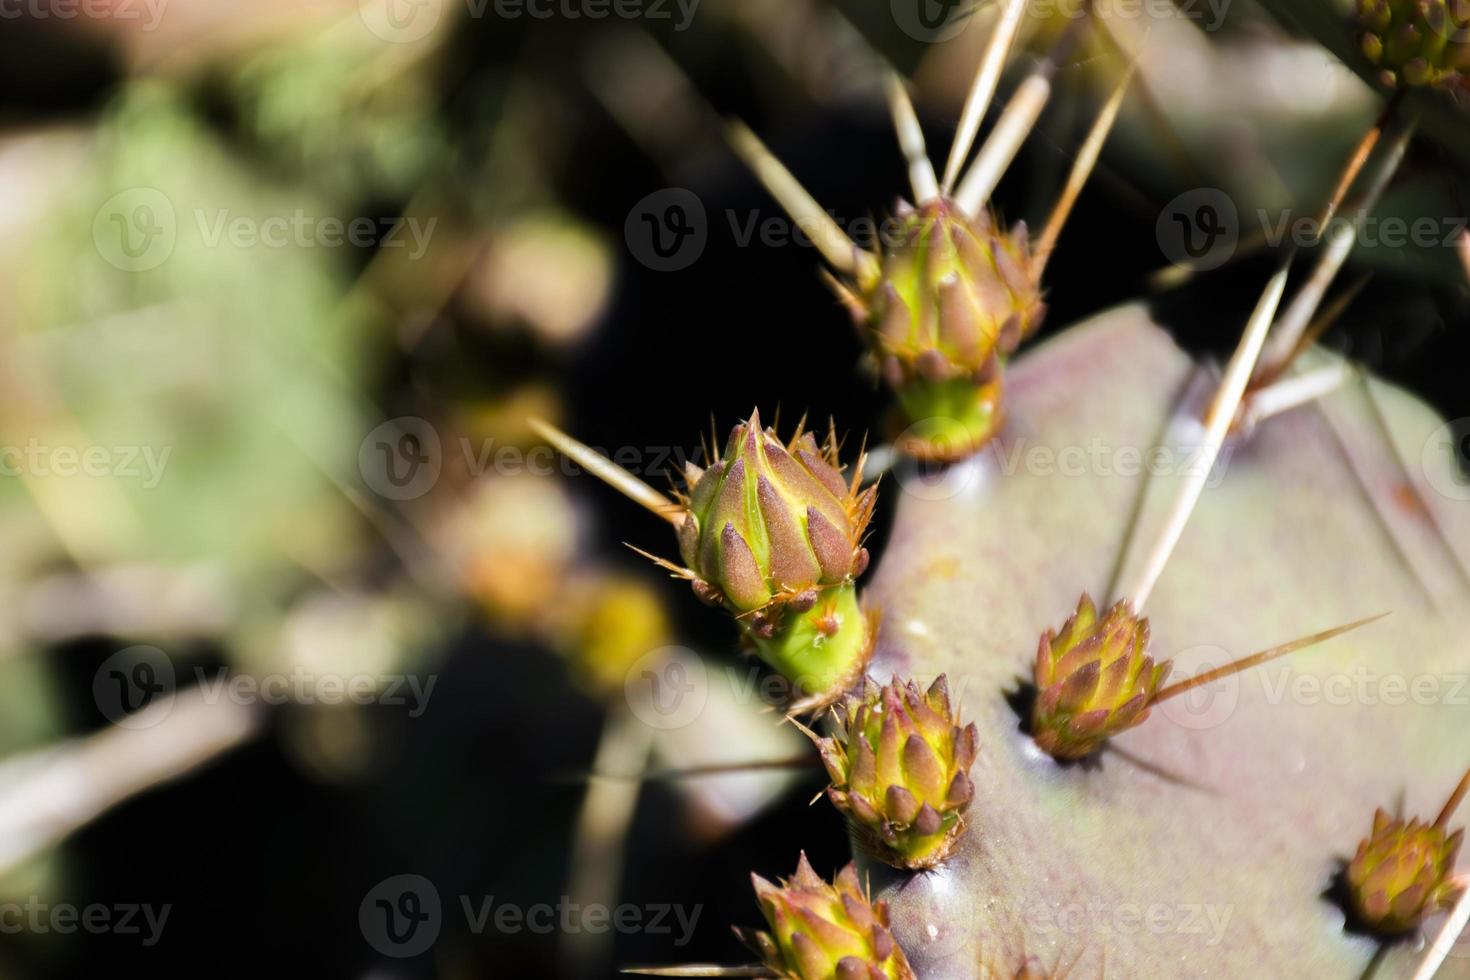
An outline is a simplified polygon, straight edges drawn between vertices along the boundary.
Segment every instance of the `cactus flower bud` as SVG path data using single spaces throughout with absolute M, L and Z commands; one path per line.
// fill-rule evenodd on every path
M 679 529 L 681 554 L 688 566 L 733 609 L 741 613 L 755 612 L 773 603 L 788 602 L 813 590 L 844 584 L 861 572 L 868 558 L 860 543 L 875 493 L 874 488 L 860 493 L 840 476 L 834 445 L 821 450 L 810 432 L 801 432 L 785 447 L 770 430 L 762 429 L 757 411 L 733 430 L 721 459 L 704 471 L 691 470 L 686 519 Z
M 853 581 L 868 565 L 868 553 L 861 543 L 876 498 L 876 487 L 860 491 L 861 465 L 850 483 L 842 479 L 834 437 L 820 448 L 810 432 L 799 431 L 785 446 L 761 422 L 757 411 L 733 430 L 721 458 L 704 471 L 691 466 L 686 474 L 685 514 L 679 526 L 680 551 L 696 593 L 707 602 L 723 605 L 736 615 L 760 654 L 817 704 L 828 703 L 859 678 L 870 651 L 870 627 L 858 606 Z
M 948 461 L 968 456 L 986 442 L 1000 426 L 1001 361 L 1040 324 L 1044 310 L 1023 223 L 1010 234 L 998 229 L 990 214 L 972 221 L 949 200 L 937 199 L 916 208 L 902 204 L 898 234 L 885 253 L 881 273 L 844 296 L 869 344 L 882 375 L 895 391 L 910 427 L 898 448 L 920 458 Z
M 1453 905 L 1466 889 L 1466 879 L 1454 877 L 1454 867 L 1465 831 L 1446 832 L 1447 825 L 1470 790 L 1470 771 L 1466 771 L 1433 823 L 1391 817 L 1381 808 L 1375 811 L 1371 833 L 1360 844 L 1344 875 L 1349 911 L 1361 927 L 1390 939 L 1416 930 L 1428 915 Z
M 1368 61 L 1380 68 L 1383 81 L 1386 85 L 1435 86 L 1446 87 L 1465 84 L 1470 67 L 1470 0 L 1358 0 L 1358 21 L 1362 31 L 1361 48 Z
M 1099 621 L 1093 601 L 1084 593 L 1074 614 L 1056 635 L 1049 629 L 1042 636 L 1036 658 L 1034 678 L 1037 693 L 1030 723 L 1036 744 L 1058 759 L 1075 760 L 1095 753 L 1108 738 L 1145 721 L 1150 705 L 1172 665 L 1167 662 L 1156 666 L 1148 651 L 1150 633 L 1147 619 L 1134 613 L 1126 600 L 1115 604 Z
M 816 874 L 802 853 L 795 875 L 778 886 L 752 874 L 755 893 L 771 932 L 735 929 L 737 934 L 777 976 L 791 980 L 914 980 L 915 975 L 890 931 L 887 903 L 872 903 L 860 885 L 855 865 L 849 863 L 830 885 Z
M 954 720 L 946 678 L 942 676 L 924 693 L 913 681 L 903 683 L 896 679 L 881 688 L 868 679 L 862 697 L 851 697 L 835 708 L 838 737 L 815 739 L 832 782 L 827 795 L 850 822 L 858 838 L 872 853 L 893 866 L 909 869 L 930 868 L 945 857 L 964 829 L 963 815 L 974 794 L 968 772 L 977 752 L 978 731 L 973 723 L 962 728 Z
M 1447 835 L 1442 826 L 1392 818 L 1380 808 L 1375 812 L 1371 836 L 1361 842 L 1346 872 L 1354 911 L 1366 927 L 1385 935 L 1397 935 L 1415 929 L 1427 915 L 1452 904 L 1462 889 L 1451 877 L 1463 836 L 1463 829 Z

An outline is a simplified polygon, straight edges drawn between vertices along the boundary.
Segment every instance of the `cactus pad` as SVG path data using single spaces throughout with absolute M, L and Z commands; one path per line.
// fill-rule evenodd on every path
M 1140 557 L 1130 541 L 1148 543 L 1191 460 L 1210 379 L 1137 307 L 1124 307 L 1077 327 L 1018 359 L 1009 372 L 1011 420 L 990 449 L 937 479 L 902 472 L 889 485 L 897 522 L 867 594 L 885 611 L 872 674 L 948 678 L 958 712 L 977 724 L 984 747 L 970 774 L 977 791 L 965 818 L 970 828 L 941 867 L 923 874 L 873 877 L 892 906 L 894 932 L 921 977 L 1014 976 L 1032 956 L 1047 965 L 1076 963 L 1074 975 L 1140 978 L 1360 976 L 1380 949 L 1375 939 L 1346 930 L 1347 915 L 1324 894 L 1352 856 L 1377 802 L 1404 794 L 1411 813 L 1458 777 L 1466 755 L 1465 648 L 1470 511 L 1435 488 L 1461 489 L 1445 426 L 1415 399 L 1378 382 L 1347 390 L 1264 423 L 1247 440 L 1227 446 L 1220 479 L 1211 480 L 1148 606 L 1154 651 L 1188 676 L 1288 636 L 1386 609 L 1392 617 L 1287 661 L 1256 668 L 1155 708 L 1154 720 L 1113 738 L 1095 767 L 1061 766 L 1033 743 L 1009 698 L 1030 672 L 1039 633 L 1073 606 L 1082 589 L 1103 596 Z M 1411 943 L 1387 948 L 1377 978 L 1409 977 L 1419 959 Z M 1470 957 L 1451 956 L 1440 977 L 1470 977 Z

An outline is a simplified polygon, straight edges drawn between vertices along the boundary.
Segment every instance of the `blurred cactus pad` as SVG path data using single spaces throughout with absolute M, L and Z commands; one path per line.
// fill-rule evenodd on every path
M 980 729 L 967 831 L 939 869 L 907 876 L 868 859 L 876 896 L 891 903 L 893 931 L 920 977 L 1015 976 L 1029 958 L 1077 977 L 1337 977 L 1413 975 L 1427 940 L 1385 945 L 1350 930 L 1334 889 L 1378 807 L 1434 814 L 1466 763 L 1465 628 L 1470 525 L 1448 427 L 1415 398 L 1378 381 L 1355 383 L 1319 402 L 1282 415 L 1229 442 L 1148 605 L 1155 656 L 1185 678 L 1287 639 L 1388 609 L 1391 617 L 1291 657 L 1205 686 L 1155 709 L 1149 721 L 1120 735 L 1092 763 L 1058 764 L 1023 731 L 1025 690 L 1039 635 L 1074 609 L 1081 590 L 1107 598 L 1147 551 L 1201 440 L 1200 412 L 1217 385 L 1138 306 L 1126 306 L 1069 330 L 1017 359 L 1008 378 L 1009 422 L 995 443 L 967 462 L 944 470 L 899 472 L 895 526 L 865 596 L 885 613 L 870 674 L 929 679 L 946 672 L 957 713 Z M 1450 955 L 1438 976 L 1470 977 L 1470 955 Z

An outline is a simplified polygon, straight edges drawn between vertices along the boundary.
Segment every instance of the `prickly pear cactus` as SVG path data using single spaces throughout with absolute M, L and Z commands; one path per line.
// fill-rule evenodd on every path
M 990 449 L 935 478 L 900 475 L 896 525 L 867 593 L 886 613 L 871 673 L 924 678 L 947 672 L 958 711 L 980 727 L 967 832 L 943 866 L 925 874 L 897 877 L 875 861 L 866 864 L 892 905 L 894 933 L 923 978 L 974 977 L 989 963 L 1010 977 L 1033 955 L 1046 965 L 1079 962 L 1073 974 L 1143 977 L 1357 977 L 1378 952 L 1377 940 L 1345 930 L 1346 914 L 1328 893 L 1380 806 L 1432 814 L 1470 756 L 1463 686 L 1470 512 L 1434 487 L 1458 487 L 1447 428 L 1415 398 L 1377 382 L 1312 405 L 1275 418 L 1227 449 L 1148 605 L 1154 651 L 1188 674 L 1321 627 L 1387 609 L 1393 616 L 1293 658 L 1235 676 L 1155 709 L 1151 720 L 1119 735 L 1094 765 L 1061 765 L 1026 735 L 1012 695 L 1030 675 L 1039 635 L 1086 590 L 1106 596 L 1133 539 L 1148 541 L 1163 499 L 1189 466 L 1205 375 L 1139 307 L 1125 307 L 1076 327 L 1017 360 L 1008 375 L 1010 423 Z M 1390 946 L 1376 976 L 1412 976 L 1422 942 Z M 1129 461 L 1158 443 L 1175 447 L 1151 475 Z M 1439 976 L 1470 977 L 1470 957 L 1450 957 Z M 1377 433 L 1374 404 L 1381 412 L 1402 467 Z
M 839 295 L 860 326 L 910 428 L 895 438 L 883 501 L 895 523 L 861 598 L 881 615 L 869 656 L 796 634 L 795 656 L 782 656 L 783 602 L 806 616 L 813 589 L 848 590 L 864 565 L 857 539 L 874 498 L 827 453 L 832 532 L 772 461 L 786 458 L 755 415 L 736 429 L 722 461 L 693 475 L 681 517 L 627 473 L 607 479 L 677 525 L 686 569 L 663 563 L 747 624 L 766 663 L 792 680 L 838 654 L 791 715 L 817 713 L 809 728 L 858 857 L 833 888 L 805 865 L 780 889 L 756 879 L 757 898 L 774 933 L 751 942 L 764 967 L 690 967 L 689 975 L 771 975 L 816 980 L 908 975 L 937 980 L 983 977 L 1470 977 L 1470 947 L 1424 953 L 1446 910 L 1465 911 L 1454 814 L 1470 785 L 1470 681 L 1470 509 L 1455 454 L 1464 436 L 1417 401 L 1313 347 L 1311 327 L 1354 236 L 1335 237 L 1283 309 L 1292 256 L 1269 281 L 1223 371 L 1194 361 L 1140 305 L 1112 310 L 1008 361 L 1042 313 L 1043 271 L 1133 79 L 1131 63 L 1092 126 L 1040 237 L 997 230 L 987 196 L 1051 91 L 1045 62 L 1022 81 L 965 177 L 962 172 L 1026 1 L 1005 0 L 970 93 L 941 182 L 900 79 L 890 79 L 889 97 L 916 204 L 900 213 L 905 233 L 878 256 L 860 251 L 748 129 L 732 127 L 732 144 L 791 215 L 809 219 Z M 1420 116 L 1394 120 L 1395 99 L 1341 179 L 1339 197 L 1361 182 L 1353 221 L 1364 221 L 1396 171 Z M 1433 824 L 1414 817 L 1456 784 Z M 860 880 L 873 889 L 884 931 L 875 931 Z M 556 441 L 579 459 L 591 452 L 560 433 Z

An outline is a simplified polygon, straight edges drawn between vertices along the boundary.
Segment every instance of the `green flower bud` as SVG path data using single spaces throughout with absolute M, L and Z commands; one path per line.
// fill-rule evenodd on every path
M 1470 0 L 1358 0 L 1358 22 L 1362 31 L 1360 47 L 1367 60 L 1379 68 L 1386 85 L 1439 86 L 1465 85 L 1470 71 Z
M 1136 615 L 1126 601 L 1119 601 L 1100 621 L 1091 598 L 1083 593 L 1077 610 L 1056 635 L 1048 629 L 1041 638 L 1033 672 L 1037 693 L 1031 719 L 1033 738 L 1040 747 L 1058 759 L 1075 760 L 1094 754 L 1108 738 L 1145 721 L 1150 705 L 1172 665 L 1167 662 L 1156 666 L 1148 651 L 1150 634 L 1147 619 Z
M 912 980 L 916 977 L 890 931 L 887 903 L 872 903 L 859 882 L 855 865 L 849 863 L 830 885 L 815 873 L 802 853 L 795 875 L 778 886 L 752 874 L 755 892 L 770 931 L 734 930 L 777 976 L 791 980 Z
M 954 722 L 946 679 L 942 675 L 925 693 L 913 682 L 893 681 L 882 688 L 868 679 L 862 697 L 851 697 L 835 708 L 838 737 L 815 739 L 832 782 L 827 795 L 847 817 L 857 837 L 875 856 L 896 867 L 914 869 L 931 867 L 943 859 L 964 830 L 963 814 L 974 795 L 968 772 L 977 752 L 978 732 L 974 723 L 962 728 Z
M 898 448 L 921 459 L 954 460 L 975 452 L 1000 426 L 1001 362 L 1040 324 L 1044 311 L 1023 222 L 1008 235 L 989 214 L 972 221 L 949 201 L 938 198 L 916 209 L 903 204 L 897 241 L 887 249 L 880 274 L 844 296 L 871 346 L 879 371 L 894 390 L 911 426 Z
M 1375 812 L 1371 835 L 1361 842 L 1346 872 L 1353 909 L 1365 926 L 1383 935 L 1397 935 L 1417 928 L 1426 916 L 1453 904 L 1462 889 L 1451 878 L 1464 830 L 1447 835 L 1442 826 L 1391 818 L 1381 808 Z
M 860 490 L 861 465 L 850 483 L 842 479 L 834 436 L 820 447 L 811 433 L 800 431 L 785 446 L 762 424 L 756 411 L 748 421 L 733 428 L 722 457 L 705 471 L 691 465 L 686 473 L 685 515 L 679 527 L 680 550 L 696 594 L 709 603 L 722 605 L 735 614 L 756 648 L 769 663 L 797 685 L 799 696 L 815 706 L 828 703 L 859 678 L 870 652 L 871 629 L 857 602 L 853 581 L 866 569 L 869 558 L 861 542 L 876 499 L 876 487 Z
M 681 553 L 687 565 L 718 598 L 740 614 L 759 610 L 773 603 L 789 602 L 813 590 L 844 584 L 863 571 L 868 557 L 860 542 L 871 512 L 875 489 L 860 492 L 842 479 L 833 444 L 821 450 L 810 432 L 801 432 L 785 447 L 770 430 L 762 430 L 758 412 L 753 412 L 749 421 L 734 427 L 721 459 L 705 471 L 690 469 L 686 518 L 679 531 Z

